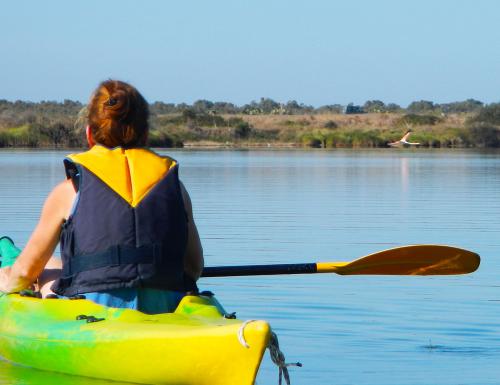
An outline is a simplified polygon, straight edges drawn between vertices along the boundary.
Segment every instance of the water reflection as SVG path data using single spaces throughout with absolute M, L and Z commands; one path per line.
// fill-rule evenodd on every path
M 402 157 L 400 162 L 401 182 L 401 188 L 404 193 L 408 192 L 409 186 L 409 162 L 408 158 L 404 157 Z
M 280 343 L 289 361 L 302 361 L 304 368 L 291 368 L 293 384 L 448 385 L 498 384 L 500 352 L 499 298 L 500 256 L 500 152 L 392 150 L 365 151 L 214 151 L 172 150 L 167 152 L 179 161 L 181 177 L 190 192 L 208 264 L 295 263 L 318 261 L 348 261 L 369 253 L 399 245 L 425 243 L 455 245 L 478 252 L 482 257 L 482 265 L 476 273 L 464 276 L 432 277 L 340 276 L 334 275 L 223 278 L 201 279 L 200 287 L 214 291 L 228 312 L 236 311 L 240 318 L 268 320 L 280 336 Z M 0 234 L 8 234 L 24 245 L 37 219 L 42 202 L 47 193 L 63 176 L 61 160 L 65 152 L 0 151 Z M 0 385 L 34 383 L 30 372 L 6 372 L 0 363 Z M 276 384 L 276 370 L 267 356 L 257 379 L 260 385 Z M 44 385 L 59 382 L 46 375 Z

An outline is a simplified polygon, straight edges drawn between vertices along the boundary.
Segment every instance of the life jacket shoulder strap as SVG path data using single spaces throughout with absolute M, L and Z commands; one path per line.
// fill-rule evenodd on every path
M 80 183 L 80 178 L 81 174 L 78 165 L 74 163 L 71 159 L 67 158 L 64 161 L 64 162 L 66 177 L 72 181 L 75 191 L 77 192 L 79 191 Z

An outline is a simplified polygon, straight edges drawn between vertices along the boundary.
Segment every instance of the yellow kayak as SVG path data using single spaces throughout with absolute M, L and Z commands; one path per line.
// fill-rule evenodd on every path
M 0 296 L 0 357 L 13 363 L 43 370 L 102 379 L 147 384 L 184 385 L 253 385 L 265 350 L 269 343 L 271 332 L 269 324 L 264 321 L 243 321 L 231 318 L 212 295 L 184 296 L 175 312 L 156 315 L 147 315 L 135 310 L 104 307 L 84 299 L 42 299 L 10 294 Z

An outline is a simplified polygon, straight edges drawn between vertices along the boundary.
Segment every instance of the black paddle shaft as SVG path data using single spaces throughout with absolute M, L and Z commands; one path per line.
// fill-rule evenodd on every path
M 317 272 L 317 268 L 316 263 L 305 263 L 303 264 L 287 264 L 265 265 L 254 265 L 232 266 L 209 267 L 205 267 L 202 273 L 201 277 L 213 277 L 236 276 L 270 275 L 305 274 L 312 274 Z

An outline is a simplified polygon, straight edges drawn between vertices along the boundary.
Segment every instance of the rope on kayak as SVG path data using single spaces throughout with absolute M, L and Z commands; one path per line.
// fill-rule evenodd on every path
M 283 385 L 281 384 L 284 377 L 286 385 L 290 385 L 290 378 L 288 370 L 288 366 L 293 366 L 302 367 L 302 364 L 300 362 L 294 363 L 286 363 L 284 354 L 280 349 L 277 334 L 271 331 L 271 336 L 267 348 L 269 349 L 271 358 L 274 364 L 278 366 L 279 370 L 279 385 Z M 247 320 L 243 322 L 238 331 L 238 339 L 241 344 L 246 348 L 250 347 L 246 341 L 244 337 L 244 330 L 247 325 L 252 322 L 257 320 Z
M 270 339 L 268 346 L 270 353 L 271 358 L 274 364 L 278 366 L 279 370 L 279 385 L 282 385 L 283 376 L 287 385 L 290 385 L 290 378 L 288 370 L 288 366 L 293 366 L 302 367 L 302 364 L 300 362 L 292 363 L 285 363 L 285 357 L 283 353 L 280 349 L 277 335 L 272 331 Z

